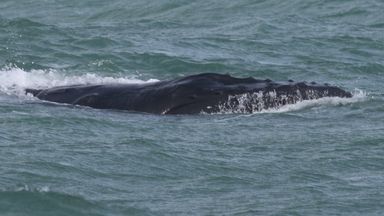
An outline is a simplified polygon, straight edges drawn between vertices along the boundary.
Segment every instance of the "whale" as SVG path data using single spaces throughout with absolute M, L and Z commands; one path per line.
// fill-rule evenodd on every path
M 64 104 L 84 106 L 99 109 L 125 110 L 129 111 L 159 114 L 191 114 L 233 112 L 248 113 L 252 113 L 267 109 L 277 109 L 282 106 L 289 104 L 293 104 L 301 101 L 317 99 L 325 97 L 335 97 L 348 98 L 353 97 L 351 93 L 340 88 L 326 83 L 322 84 L 314 82 L 296 82 L 292 80 L 284 81 L 273 81 L 269 79 L 257 79 L 252 77 L 240 78 L 233 77 L 227 74 L 203 73 L 163 81 L 159 81 L 140 84 L 96 84 L 61 86 L 43 89 L 25 89 L 26 94 L 29 94 L 41 100 Z

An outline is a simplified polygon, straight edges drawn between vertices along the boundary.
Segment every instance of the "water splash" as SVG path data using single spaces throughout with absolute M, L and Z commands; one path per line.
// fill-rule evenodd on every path
M 7 67 L 0 70 L 0 94 L 7 95 L 14 95 L 22 97 L 25 95 L 25 88 L 48 88 L 56 86 L 72 85 L 81 84 L 97 84 L 120 83 L 141 83 L 154 82 L 159 80 L 151 79 L 146 81 L 138 79 L 131 77 L 105 77 L 90 73 L 82 75 L 76 76 L 70 76 L 62 74 L 55 70 L 33 70 L 28 72 L 16 67 Z
M 351 98 L 331 97 L 320 97 L 314 92 L 308 92 L 310 100 L 303 100 L 300 95 L 292 96 L 288 96 L 284 95 L 276 96 L 276 92 L 269 92 L 264 94 L 261 92 L 253 93 L 249 93 L 238 95 L 230 96 L 227 102 L 219 106 L 220 110 L 217 114 L 239 114 L 262 113 L 279 113 L 295 111 L 313 107 L 324 106 L 334 106 L 345 105 L 358 102 L 361 102 L 367 99 L 367 93 L 362 90 L 355 89 L 353 93 Z

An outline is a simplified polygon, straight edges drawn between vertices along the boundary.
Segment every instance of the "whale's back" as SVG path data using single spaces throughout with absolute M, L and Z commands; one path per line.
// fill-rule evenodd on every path
M 26 93 L 31 94 L 42 100 L 68 104 L 87 106 L 102 109 L 115 109 L 136 111 L 160 114 L 191 114 L 204 112 L 211 113 L 218 112 L 223 109 L 236 109 L 241 108 L 245 112 L 251 112 L 294 103 L 304 100 L 316 99 L 323 97 L 352 97 L 351 93 L 345 91 L 340 88 L 326 84 L 322 84 L 302 82 L 295 82 L 291 80 L 283 82 L 275 82 L 268 79 L 242 78 L 237 78 L 227 75 L 209 73 L 205 73 L 164 81 L 142 84 L 121 84 L 87 85 L 64 86 L 45 89 L 26 89 Z

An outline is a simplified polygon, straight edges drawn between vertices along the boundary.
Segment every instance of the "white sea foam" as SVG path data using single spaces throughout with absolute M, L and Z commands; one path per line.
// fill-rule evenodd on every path
M 50 190 L 49 186 L 33 187 L 28 186 L 30 185 L 24 184 L 17 184 L 17 185 L 11 188 L 6 188 L 0 189 L 0 191 L 4 191 L 21 192 L 38 192 L 45 193 L 50 192 Z
M 159 80 L 151 79 L 146 81 L 138 79 L 131 77 L 105 77 L 90 73 L 78 76 L 71 76 L 60 73 L 54 70 L 33 70 L 28 72 L 16 67 L 7 67 L 0 70 L 0 94 L 23 96 L 26 88 L 47 88 L 55 86 L 73 85 L 80 84 L 96 84 L 119 83 L 141 83 L 154 82 Z

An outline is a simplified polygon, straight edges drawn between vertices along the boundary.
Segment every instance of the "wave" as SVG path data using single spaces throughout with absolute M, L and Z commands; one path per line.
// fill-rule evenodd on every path
M 46 186 L 39 188 L 31 188 L 27 185 L 21 185 L 11 189 L 4 189 L 0 190 L 0 207 L 2 214 L 9 215 L 23 215 L 27 213 L 29 215 L 103 215 L 103 208 L 96 203 L 87 200 L 79 196 L 70 195 L 63 193 L 49 191 L 51 190 Z
M 7 19 L 0 17 L 0 27 L 4 28 L 11 27 L 23 29 L 23 28 L 38 27 L 45 26 L 45 24 L 39 22 L 33 21 L 29 19 L 25 18 Z
M 148 208 L 140 208 L 135 206 L 125 205 L 124 207 L 118 206 L 113 206 L 106 204 L 105 200 L 92 200 L 92 198 L 87 198 L 80 195 L 74 195 L 63 192 L 51 191 L 48 186 L 38 187 L 34 188 L 24 184 L 20 184 L 10 188 L 0 188 L 0 209 L 1 215 L 74 215 L 72 216 L 79 215 L 114 215 L 118 216 L 123 215 L 154 215 Z

